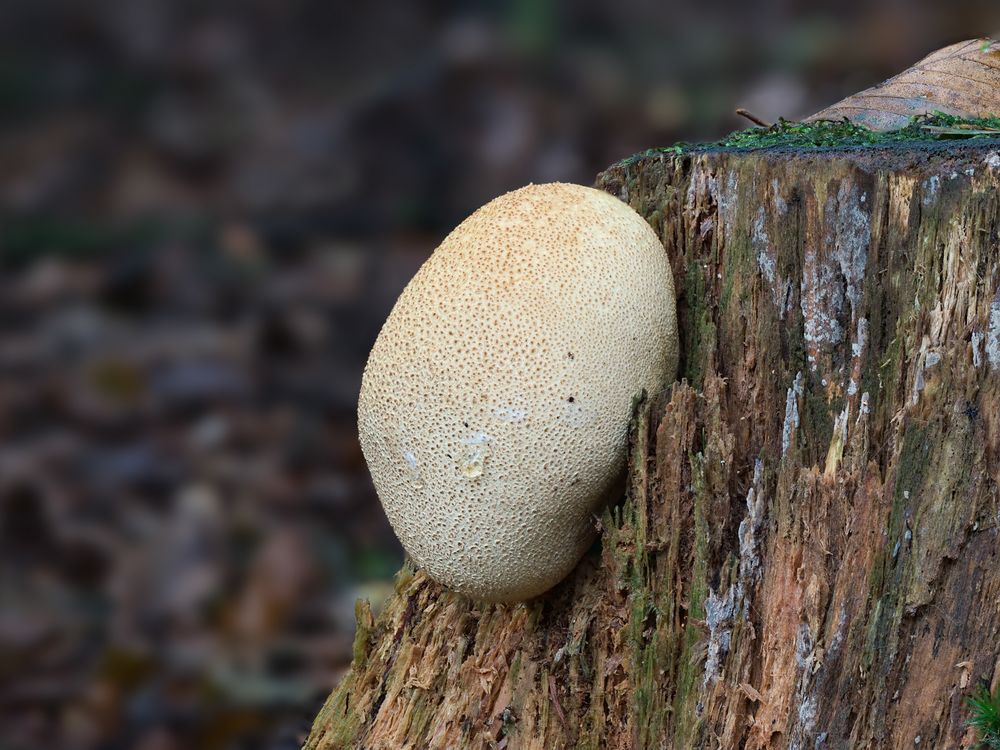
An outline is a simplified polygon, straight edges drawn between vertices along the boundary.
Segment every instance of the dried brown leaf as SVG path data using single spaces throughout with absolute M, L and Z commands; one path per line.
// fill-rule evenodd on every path
M 806 121 L 846 119 L 878 131 L 898 129 L 905 126 L 911 117 L 938 112 L 965 118 L 1000 115 L 1000 43 L 989 39 L 972 39 L 948 46 L 934 52 L 903 72 L 873 87 L 847 97 L 839 102 L 809 117 Z

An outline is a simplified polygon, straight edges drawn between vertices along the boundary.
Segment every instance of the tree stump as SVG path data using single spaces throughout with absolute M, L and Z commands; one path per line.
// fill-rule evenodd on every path
M 419 571 L 404 569 L 379 619 L 360 602 L 352 668 L 321 709 L 306 748 L 856 748 L 971 747 L 966 698 L 981 682 L 1000 683 L 1000 255 L 1000 141 L 851 148 L 647 152 L 608 169 L 596 183 L 640 211 L 663 239 L 677 282 L 682 357 L 679 383 L 639 404 L 633 419 L 626 499 L 599 519 L 600 539 L 568 580 L 534 602 L 513 606 L 482 606 L 440 588 Z

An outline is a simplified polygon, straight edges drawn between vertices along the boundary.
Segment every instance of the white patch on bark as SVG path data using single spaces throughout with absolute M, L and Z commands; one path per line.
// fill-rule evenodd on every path
M 685 197 L 685 211 L 700 222 L 699 227 L 703 235 L 715 228 L 723 232 L 723 237 L 727 239 L 732 236 L 732 228 L 736 213 L 738 193 L 738 179 L 734 173 L 728 173 L 723 184 L 700 163 L 695 163 Z M 714 218 L 711 207 L 705 199 L 706 194 L 715 207 Z M 704 205 L 699 205 L 700 200 Z
M 763 467 L 762 461 L 758 458 L 755 463 L 753 483 L 749 489 L 746 498 L 747 514 L 741 522 L 738 529 L 738 535 L 740 546 L 740 578 L 747 586 L 752 586 L 759 577 L 759 569 L 760 561 L 757 549 L 757 540 L 756 536 L 763 522 L 764 510 L 764 500 L 761 494 L 760 489 Z M 744 609 L 748 608 L 748 602 L 744 602 Z
M 867 260 L 867 254 L 871 239 L 870 216 L 860 207 L 866 203 L 866 193 L 858 194 L 858 188 L 845 182 L 841 184 L 838 194 L 839 209 L 834 244 L 835 256 L 839 263 L 841 273 L 847 282 L 846 295 L 852 306 L 853 311 L 857 311 L 860 301 L 862 283 L 865 275 Z
M 762 205 L 758 210 L 751 231 L 751 246 L 755 254 L 758 266 L 771 292 L 771 296 L 779 312 L 779 318 L 784 318 L 784 291 L 777 272 L 777 263 L 766 227 L 766 215 L 765 210 Z
M 868 332 L 868 322 L 867 318 L 861 317 L 858 321 L 856 331 L 856 335 L 855 340 L 852 344 L 852 356 L 856 358 L 861 356 L 867 342 Z
M 861 422 L 862 417 L 867 416 L 870 412 L 870 396 L 868 391 L 862 392 L 862 394 L 859 406 L 858 416 L 856 420 L 856 425 Z
M 773 285 L 776 273 L 776 261 L 770 254 L 770 239 L 766 230 L 765 221 L 765 210 L 762 205 L 757 212 L 752 229 L 751 238 L 752 245 L 757 254 L 758 264 L 762 273 L 769 283 Z
M 939 191 L 940 185 L 940 177 L 936 175 L 932 175 L 923 181 L 922 185 L 924 193 L 922 199 L 922 204 L 926 207 L 931 205 L 935 200 Z
M 807 736 L 811 734 L 815 727 L 818 713 L 817 706 L 817 700 L 815 696 L 808 696 L 799 704 L 798 715 L 799 723 L 803 731 Z
M 744 619 L 750 616 L 750 601 L 753 589 L 760 577 L 759 568 L 760 564 L 756 536 L 763 523 L 765 503 L 761 495 L 763 470 L 763 462 L 759 458 L 755 461 L 753 482 L 746 497 L 747 513 L 739 527 L 740 554 L 739 565 L 739 576 L 722 597 L 710 590 L 705 602 L 705 621 L 709 631 L 703 685 L 718 681 L 724 660 L 730 649 L 733 621 L 739 612 Z
M 980 367 L 982 363 L 982 358 L 981 351 L 984 335 L 978 331 L 973 331 L 971 334 L 971 339 L 970 344 L 972 351 L 972 358 L 973 366 L 976 368 Z
M 991 304 L 990 309 L 989 324 L 986 339 L 985 349 L 987 357 L 992 369 L 996 369 L 1000 364 L 1000 289 L 998 289 Z
M 859 308 L 867 263 L 867 255 L 871 237 L 870 218 L 865 209 L 868 197 L 852 183 L 845 181 L 840 186 L 835 196 L 831 194 L 824 205 L 824 231 L 821 251 L 814 246 L 805 248 L 801 288 L 801 305 L 804 322 L 804 336 L 807 354 L 813 371 L 818 368 L 819 355 L 827 353 L 845 338 L 841 317 L 855 317 Z M 850 316 L 843 316 L 845 300 L 851 305 Z
M 813 682 L 813 676 L 821 665 L 816 655 L 815 645 L 807 624 L 801 623 L 797 634 L 795 655 L 796 663 L 801 670 L 797 690 L 798 707 L 796 712 L 797 724 L 793 730 L 793 735 L 790 739 L 789 748 L 802 748 L 805 741 L 813 735 L 818 718 L 818 701 L 816 696 L 809 693 Z
M 803 273 L 801 284 L 801 305 L 804 322 L 804 336 L 809 362 L 813 371 L 817 370 L 817 354 L 825 351 L 843 340 L 844 332 L 838 318 L 843 304 L 843 296 L 833 270 L 828 264 L 819 262 L 819 256 L 814 246 L 805 250 Z
M 813 642 L 807 623 L 800 623 L 796 639 L 795 657 L 797 665 L 802 669 L 811 674 L 813 661 Z
M 731 644 L 732 624 L 736 609 L 736 603 L 743 598 L 742 582 L 738 581 L 731 585 L 723 597 L 718 597 L 711 589 L 704 603 L 706 615 L 705 619 L 709 634 L 703 685 L 718 681 L 723 660 L 728 653 Z
M 782 457 L 786 454 L 791 445 L 792 440 L 799 425 L 798 398 L 802 395 L 803 391 L 802 380 L 802 372 L 800 371 L 796 376 L 792 386 L 787 390 L 785 414 L 782 433 Z

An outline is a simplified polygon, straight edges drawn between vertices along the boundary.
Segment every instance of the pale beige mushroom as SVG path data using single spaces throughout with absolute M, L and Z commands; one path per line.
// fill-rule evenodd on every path
M 403 291 L 375 343 L 364 374 L 358 412 L 361 444 L 385 512 L 408 554 L 436 580 L 474 598 L 491 601 L 521 601 L 544 592 L 569 574 L 594 538 L 593 516 L 620 486 L 632 398 L 643 391 L 653 395 L 673 380 L 678 359 L 674 285 L 665 250 L 648 224 L 627 205 L 596 189 L 558 183 L 527 186 L 491 201 L 459 225 L 436 250 Z

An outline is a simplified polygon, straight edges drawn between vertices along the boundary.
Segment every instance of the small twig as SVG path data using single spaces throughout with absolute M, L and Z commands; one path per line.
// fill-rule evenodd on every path
M 736 114 L 745 118 L 757 125 L 765 128 L 769 128 L 773 125 L 765 121 L 747 110 L 743 108 L 737 108 L 735 111 Z
M 964 137 L 970 137 L 978 135 L 989 135 L 999 133 L 1000 129 L 987 127 L 974 127 L 958 126 L 954 127 L 942 126 L 922 125 L 920 129 L 941 135 L 950 135 Z

